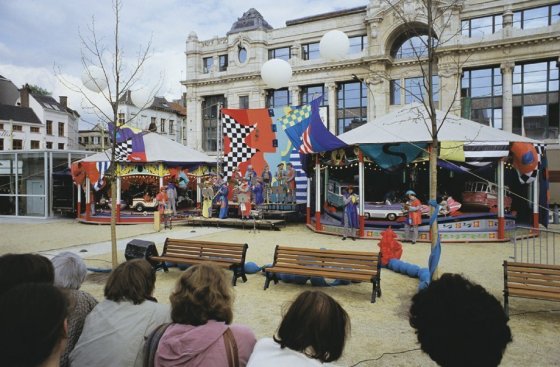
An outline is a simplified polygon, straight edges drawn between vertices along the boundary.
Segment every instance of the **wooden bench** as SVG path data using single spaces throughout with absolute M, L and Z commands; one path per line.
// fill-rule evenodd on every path
M 551 265 L 541 264 L 512 262 L 504 261 L 503 265 L 504 269 L 504 309 L 507 315 L 509 315 L 509 308 L 508 297 L 515 297 L 555 301 L 560 301 L 560 265 Z
M 269 286 L 271 280 L 277 283 L 279 279 L 277 274 L 289 274 L 303 276 L 312 276 L 351 281 L 356 282 L 371 282 L 373 286 L 371 301 L 373 304 L 376 299 L 376 295 L 381 297 L 380 276 L 380 253 L 371 252 L 344 251 L 303 248 L 283 246 L 277 245 L 275 251 L 274 258 L 272 266 L 264 269 L 266 277 L 264 288 L 266 290 Z
M 237 278 L 241 277 L 245 283 L 247 280 L 245 270 L 245 260 L 248 244 L 219 242 L 196 240 L 178 239 L 166 238 L 161 256 L 149 256 L 150 260 L 162 262 L 164 271 L 168 271 L 165 262 L 171 262 L 179 264 L 193 265 L 209 261 L 211 261 L 222 267 L 233 271 L 233 276 L 232 285 L 236 285 Z

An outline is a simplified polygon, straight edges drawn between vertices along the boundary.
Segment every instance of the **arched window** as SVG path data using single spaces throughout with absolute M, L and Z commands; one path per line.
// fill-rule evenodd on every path
M 413 34 L 409 32 L 405 32 L 396 39 L 391 50 L 391 56 L 396 59 L 419 58 L 428 56 L 428 38 L 427 31 L 418 31 Z M 437 46 L 437 39 L 432 37 L 433 46 Z

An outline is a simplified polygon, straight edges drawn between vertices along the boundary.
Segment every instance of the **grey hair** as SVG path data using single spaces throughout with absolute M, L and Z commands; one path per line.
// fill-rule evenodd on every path
M 51 261 L 54 267 L 55 277 L 54 284 L 59 287 L 73 289 L 79 289 L 87 274 L 87 268 L 85 263 L 79 255 L 67 251 L 59 254 L 52 258 Z

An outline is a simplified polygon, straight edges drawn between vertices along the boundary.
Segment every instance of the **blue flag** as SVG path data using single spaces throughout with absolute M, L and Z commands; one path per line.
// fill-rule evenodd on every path
M 322 121 L 319 112 L 319 106 L 322 100 L 321 96 L 310 103 L 310 113 L 292 126 L 285 129 L 286 134 L 294 147 L 299 153 L 304 154 L 316 153 L 330 151 L 348 146 L 330 132 L 325 126 Z M 288 114 L 297 113 L 297 109 Z M 303 106 L 302 110 L 309 106 Z

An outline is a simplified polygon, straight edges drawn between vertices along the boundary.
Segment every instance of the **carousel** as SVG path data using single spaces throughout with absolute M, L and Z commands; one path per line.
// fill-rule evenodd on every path
M 125 151 L 119 150 L 115 169 L 117 190 L 117 224 L 150 223 L 154 221 L 154 212 L 159 208 L 157 197 L 162 188 L 174 187 L 176 211 L 177 217 L 197 214 L 196 204 L 201 202 L 201 193 L 198 184 L 216 163 L 215 159 L 155 133 L 143 132 L 133 132 Z M 77 204 L 78 221 L 88 223 L 110 223 L 111 215 L 110 187 L 105 176 L 110 167 L 110 150 L 89 156 L 72 164 L 72 174 L 78 199 Z
M 348 196 L 348 188 L 353 186 L 357 216 L 357 237 L 378 239 L 386 228 L 392 228 L 400 239 L 404 239 L 408 214 L 406 193 L 413 192 L 420 201 L 421 222 L 418 226 L 418 241 L 430 241 L 428 194 L 429 190 L 428 147 L 431 140 L 429 115 L 422 104 L 412 104 L 338 136 L 347 146 L 313 155 L 307 166 L 310 190 L 307 202 L 307 224 L 310 229 L 323 233 L 344 235 L 344 198 Z M 526 223 L 536 228 L 548 218 L 547 207 L 546 157 L 543 143 L 448 114 L 443 121 L 444 112 L 438 111 L 437 116 L 439 128 L 438 139 L 440 143 L 438 158 L 438 227 L 442 242 L 479 242 L 508 241 L 517 223 Z

